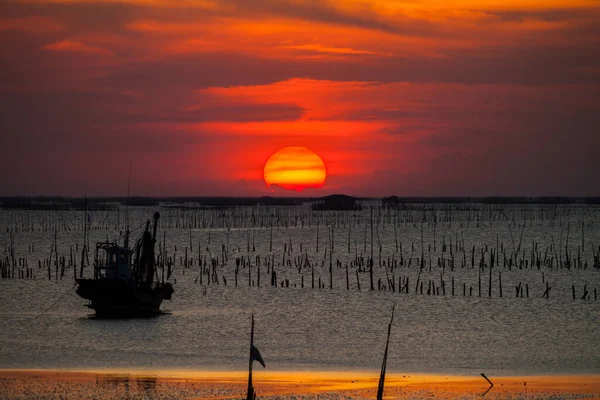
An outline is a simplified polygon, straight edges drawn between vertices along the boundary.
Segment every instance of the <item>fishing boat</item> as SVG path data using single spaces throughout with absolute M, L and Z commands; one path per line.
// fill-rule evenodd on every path
M 153 216 L 154 221 L 152 230 L 150 234 L 150 221 L 146 222 L 145 230 L 133 249 L 129 249 L 129 231 L 126 232 L 123 247 L 114 242 L 100 242 L 96 244 L 96 255 L 94 261 L 94 277 L 86 279 L 80 278 L 75 280 L 78 286 L 76 291 L 78 295 L 90 301 L 87 306 L 95 311 L 97 317 L 125 317 L 146 316 L 158 314 L 163 300 L 170 300 L 174 290 L 170 282 L 164 282 L 164 274 L 161 282 L 158 278 L 154 252 L 159 215 L 157 211 Z

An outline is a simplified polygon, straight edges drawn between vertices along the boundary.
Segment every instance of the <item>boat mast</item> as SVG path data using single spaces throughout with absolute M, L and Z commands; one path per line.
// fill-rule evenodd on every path
M 87 250 L 87 217 L 88 219 L 87 210 L 87 194 L 85 194 L 84 197 L 84 219 L 83 217 L 84 228 L 83 245 L 81 254 L 80 273 L 80 278 L 82 278 L 83 274 L 84 262 Z M 94 272 L 94 277 L 96 274 L 94 270 Z M 73 267 L 76 269 L 76 266 Z
M 155 212 L 153 216 L 154 222 L 153 227 L 153 231 L 150 242 L 151 242 L 149 246 L 148 251 L 146 258 L 147 265 L 146 278 L 146 283 L 150 288 L 152 285 L 154 280 L 155 268 L 155 262 L 154 251 L 156 240 L 156 236 L 158 220 L 160 216 L 159 212 Z M 146 251 L 146 248 L 143 249 Z
M 125 248 L 129 248 L 129 237 L 130 233 L 128 209 L 128 205 L 130 193 L 131 174 L 131 170 L 132 162 L 130 159 L 129 169 L 128 182 L 127 195 L 125 207 L 126 221 L 126 229 L 124 242 L 124 246 Z

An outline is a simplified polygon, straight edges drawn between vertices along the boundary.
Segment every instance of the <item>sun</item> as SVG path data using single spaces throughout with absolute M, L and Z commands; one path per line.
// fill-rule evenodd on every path
M 320 156 L 305 147 L 295 146 L 289 146 L 283 148 L 272 154 L 265 164 L 264 169 L 264 179 L 267 185 L 271 185 L 276 184 L 286 189 L 300 191 L 307 188 L 319 188 L 324 185 L 326 178 L 326 168 L 324 163 Z

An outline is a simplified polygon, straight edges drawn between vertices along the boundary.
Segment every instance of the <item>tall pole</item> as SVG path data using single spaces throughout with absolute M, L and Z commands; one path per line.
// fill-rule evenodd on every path
M 255 394 L 254 396 L 254 391 L 252 383 L 252 375 L 253 355 L 252 351 L 253 347 L 254 325 L 254 317 L 252 313 L 251 332 L 250 348 L 249 361 L 249 372 L 248 381 L 247 400 L 254 400 Z
M 395 303 L 392 310 L 392 314 L 390 322 L 388 326 L 387 340 L 381 369 L 380 378 L 378 386 L 377 396 L 377 400 L 382 400 L 383 396 L 384 388 L 385 375 L 387 364 L 388 349 L 391 330 L 392 325 L 393 321 L 395 307 Z

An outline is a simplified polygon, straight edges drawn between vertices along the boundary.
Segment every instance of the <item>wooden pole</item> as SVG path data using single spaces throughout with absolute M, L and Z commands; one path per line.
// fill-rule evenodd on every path
M 253 386 L 252 381 L 252 374 L 253 358 L 253 354 L 252 350 L 253 346 L 254 328 L 254 316 L 252 313 L 251 328 L 250 353 L 249 354 L 249 370 L 248 381 L 247 396 L 247 400 L 254 400 L 256 397 Z
M 395 307 L 395 303 L 392 310 L 392 314 L 390 322 L 388 326 L 388 330 L 384 355 L 380 375 L 379 384 L 378 382 L 377 400 L 382 400 L 383 398 L 385 376 L 387 365 L 387 360 L 389 344 L 391 329 L 393 322 L 394 313 Z

